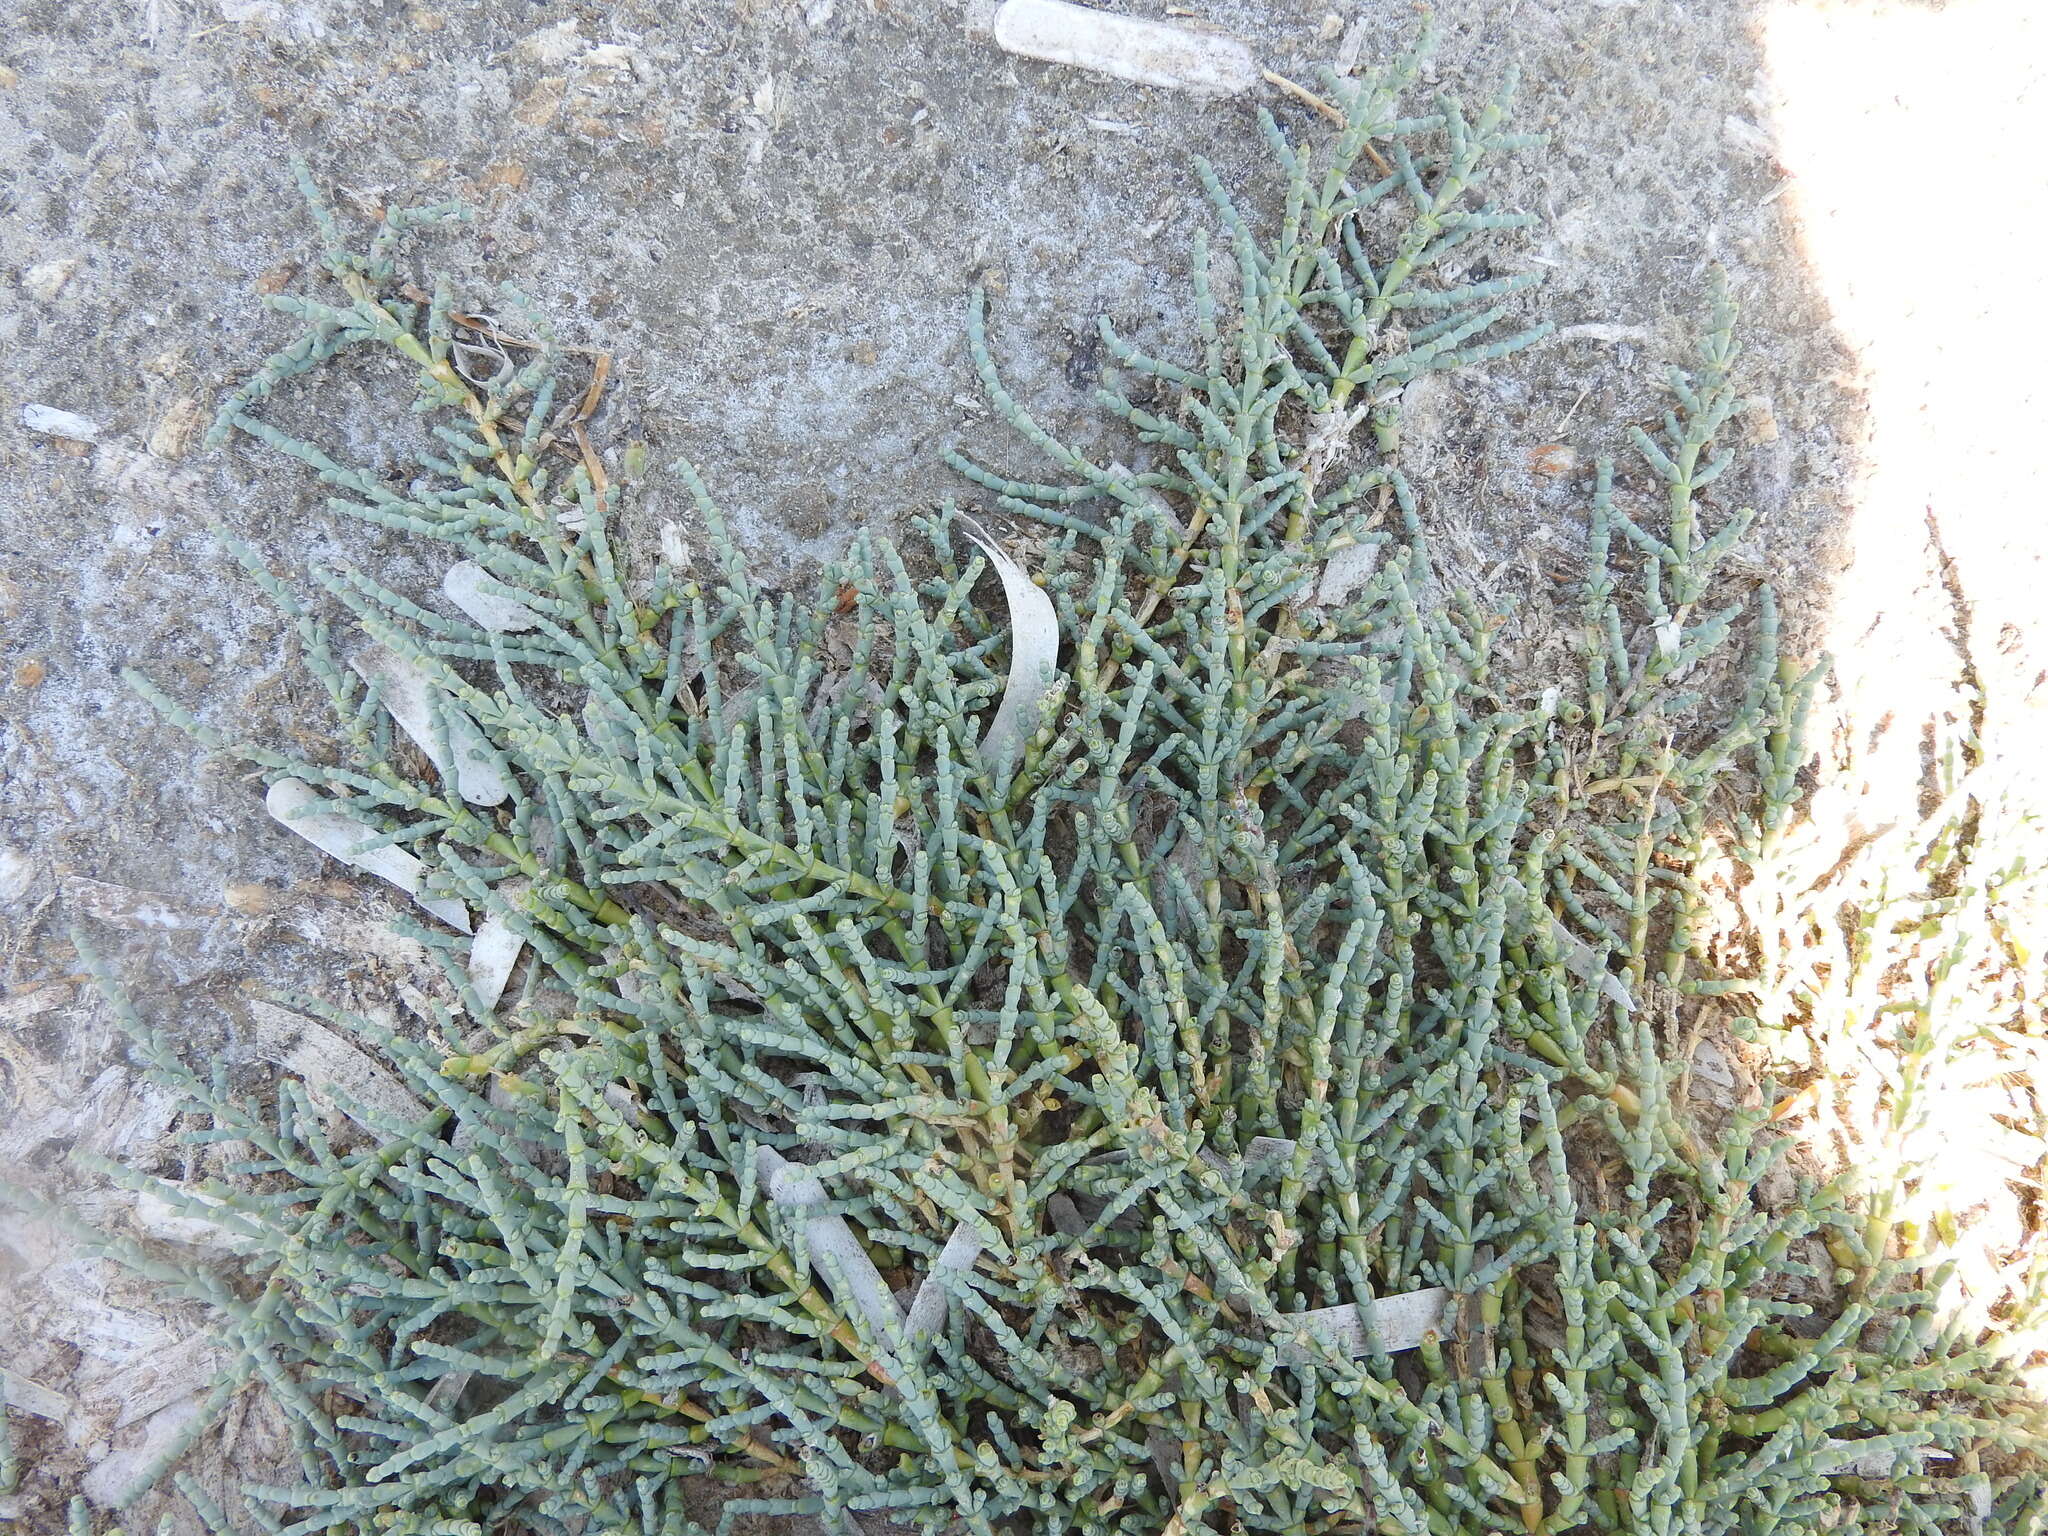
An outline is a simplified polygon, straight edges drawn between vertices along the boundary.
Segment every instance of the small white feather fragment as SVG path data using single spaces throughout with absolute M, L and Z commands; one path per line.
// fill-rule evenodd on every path
M 792 1164 L 766 1145 L 757 1148 L 756 1170 L 772 1200 L 787 1209 L 808 1213 L 803 1218 L 812 1267 L 843 1305 L 859 1308 L 882 1339 L 895 1340 L 903 1328 L 903 1318 L 894 1297 L 848 1223 L 840 1216 L 819 1211 L 828 1198 L 821 1183 L 800 1165 Z
M 442 580 L 442 592 L 456 607 L 485 630 L 495 632 L 517 632 L 535 627 L 540 620 L 531 608 L 492 589 L 498 585 L 484 568 L 475 561 L 464 560 L 450 567 Z
M 75 441 L 96 442 L 101 430 L 100 424 L 76 413 L 37 403 L 28 403 L 20 408 L 20 422 L 30 431 Z
M 1417 1347 L 1428 1332 L 1441 1330 L 1452 1296 L 1445 1287 L 1432 1287 L 1378 1299 L 1372 1305 L 1372 1324 L 1380 1346 L 1390 1353 Z M 1342 1305 L 1286 1315 L 1285 1320 L 1355 1359 L 1372 1353 L 1373 1346 L 1357 1305 Z M 1310 1363 L 1314 1356 L 1310 1348 L 1283 1338 L 1280 1345 L 1281 1358 L 1292 1363 Z
M 1237 38 L 1192 31 L 1160 22 L 1110 13 L 1056 0 L 1005 0 L 995 14 L 992 31 L 995 43 L 1007 51 L 1040 60 L 1073 66 L 1129 81 L 1207 96 L 1229 96 L 1252 89 L 1261 79 L 1259 67 L 1249 48 Z
M 381 701 L 394 720 L 445 775 L 450 771 L 449 755 L 453 757 L 453 770 L 459 793 L 469 803 L 484 806 L 500 805 L 509 795 L 509 787 L 486 739 L 473 720 L 447 693 L 438 690 L 415 662 L 381 645 L 372 645 L 352 656 L 350 665 L 360 676 L 377 687 Z M 446 754 L 435 737 L 434 705 L 438 699 L 446 735 Z
M 360 1108 L 401 1120 L 419 1120 L 426 1108 L 389 1069 L 321 1022 L 264 1000 L 251 1000 L 249 1007 L 253 1025 L 248 1043 L 255 1056 L 301 1077 L 314 1101 L 329 1105 L 328 1092 L 338 1088 L 350 1102 L 332 1106 L 344 1114 Z
M 905 1341 L 914 1341 L 936 1332 L 945 1319 L 950 1293 L 941 1277 L 944 1272 L 971 1270 L 982 1252 L 982 1243 L 973 1229 L 965 1222 L 958 1224 L 934 1262 L 931 1270 L 921 1284 L 909 1307 L 905 1324 Z
M 129 1213 L 136 1226 L 149 1236 L 194 1247 L 225 1253 L 255 1252 L 258 1244 L 228 1226 L 186 1213 L 186 1209 L 152 1191 L 139 1190 L 134 1193 Z M 218 1206 L 225 1202 L 193 1189 L 180 1189 L 183 1198 L 202 1205 Z
M 484 917 L 474 934 L 468 965 L 471 983 L 484 1007 L 494 1009 L 502 996 L 525 942 L 498 913 L 492 912 Z M 498 888 L 501 895 L 514 900 L 525 889 L 525 882 L 508 882 Z
M 333 857 L 383 879 L 413 898 L 422 908 L 463 933 L 470 932 L 469 913 L 461 901 L 447 897 L 435 898 L 423 894 L 425 864 L 404 849 L 387 845 L 359 854 L 352 851 L 375 835 L 372 829 L 336 811 L 320 809 L 333 803 L 301 779 L 285 778 L 272 785 L 266 796 L 266 809 L 276 821 Z
M 1050 596 L 973 521 L 964 517 L 960 520 L 975 544 L 986 554 L 1000 577 L 1009 611 L 1012 643 L 1010 665 L 1004 693 L 980 748 L 991 767 L 1012 763 L 1039 725 L 1040 707 L 1057 678 L 1058 617 Z
M 425 1400 L 428 1405 L 444 1412 L 449 1411 L 467 1389 L 475 1374 L 471 1369 L 444 1373 L 438 1377 L 428 1391 Z
M 1775 160 L 1775 147 L 1771 133 L 1757 124 L 1734 114 L 1724 116 L 1724 133 L 1732 147 L 1743 153 L 1767 162 Z

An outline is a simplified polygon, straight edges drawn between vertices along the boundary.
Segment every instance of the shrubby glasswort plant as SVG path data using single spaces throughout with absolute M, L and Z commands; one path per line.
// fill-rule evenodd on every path
M 190 1067 L 131 1010 L 123 1013 L 150 1065 L 203 1111 L 200 1136 L 242 1148 L 231 1180 L 160 1191 L 244 1245 L 218 1272 L 132 1258 L 219 1308 L 224 1336 L 291 1417 L 304 1477 L 207 1522 L 275 1532 L 683 1532 L 691 1477 L 751 1484 L 725 1511 L 981 1533 L 1932 1532 L 1992 1498 L 2000 1531 L 2038 1519 L 2038 1418 L 1831 1186 L 1765 1198 L 1783 1151 L 1765 1099 L 1706 1123 L 1675 1103 L 1662 1006 L 1724 985 L 1696 963 L 1708 918 L 1690 874 L 1712 820 L 1753 845 L 1791 814 L 1811 677 L 1779 657 L 1772 595 L 1721 597 L 1715 573 L 1750 521 L 1701 497 L 1727 465 L 1734 313 L 1718 289 L 1697 358 L 1632 470 L 1595 473 L 1575 675 L 1518 687 L 1495 668 L 1495 620 L 1438 575 L 1399 452 L 1403 386 L 1528 346 L 1547 328 L 1502 329 L 1533 277 L 1449 278 L 1452 257 L 1528 222 L 1484 201 L 1488 165 L 1523 148 L 1500 101 L 1400 115 L 1414 59 L 1380 79 L 1329 81 L 1346 126 L 1307 148 L 1261 118 L 1285 193 L 1269 228 L 1200 166 L 1223 242 L 1194 244 L 1195 335 L 1171 358 L 1100 332 L 1120 372 L 1098 399 L 1130 427 L 1138 470 L 1062 444 L 1002 387 L 975 295 L 968 344 L 994 407 L 1050 465 L 1042 481 L 956 458 L 969 482 L 1042 539 L 1033 558 L 1061 640 L 1054 672 L 1012 679 L 1015 593 L 993 604 L 977 527 L 950 505 L 920 520 L 922 563 L 864 532 L 805 595 L 757 584 L 697 472 L 680 464 L 717 569 L 628 557 L 611 534 L 640 468 L 557 451 L 562 353 L 515 294 L 505 301 L 541 343 L 482 377 L 482 323 L 397 277 L 400 238 L 453 210 L 393 211 L 359 254 L 309 184 L 337 297 L 272 299 L 304 329 L 226 401 L 219 425 L 308 465 L 339 512 L 432 541 L 472 567 L 464 618 L 337 567 L 312 574 L 423 693 L 425 756 L 393 734 L 393 667 L 350 668 L 321 608 L 241 552 L 291 622 L 340 722 L 331 762 L 232 740 L 135 680 L 184 725 L 355 830 L 354 856 L 394 848 L 444 916 L 494 922 L 531 946 L 530 976 L 504 1003 L 479 991 L 455 928 L 413 923 L 460 999 L 410 1034 L 303 1005 L 375 1045 L 419 1109 L 348 1105 L 371 1138 L 338 1136 L 294 1080 L 261 1107 Z M 265 419 L 271 394 L 365 350 L 405 359 L 434 445 L 407 478 L 354 466 Z M 1731 708 L 1683 687 L 1738 631 L 1751 638 Z M 988 729 L 1007 685 L 1035 704 L 1012 731 Z M 465 797 L 464 766 L 494 774 L 502 798 Z M 1354 589 L 1324 585 L 1345 550 Z

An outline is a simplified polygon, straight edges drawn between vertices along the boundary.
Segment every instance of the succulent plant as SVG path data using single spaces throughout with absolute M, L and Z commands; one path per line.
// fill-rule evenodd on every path
M 922 556 L 862 532 L 806 593 L 764 589 L 687 463 L 708 565 L 615 544 L 618 507 L 647 476 L 633 452 L 610 472 L 557 387 L 571 361 L 516 293 L 483 318 L 400 278 L 400 240 L 455 210 L 391 211 L 361 253 L 307 180 L 336 296 L 271 300 L 304 329 L 226 401 L 218 425 L 313 470 L 335 509 L 444 548 L 450 603 L 403 594 L 352 567 L 314 569 L 324 606 L 236 547 L 292 623 L 339 722 L 331 761 L 230 739 L 136 678 L 175 719 L 264 772 L 280 819 L 414 895 L 452 997 L 397 1031 L 301 998 L 306 1024 L 356 1043 L 362 1069 L 250 1102 L 121 1005 L 146 1060 L 203 1111 L 197 1137 L 239 1147 L 228 1178 L 158 1191 L 240 1241 L 224 1270 L 130 1259 L 215 1305 L 240 1361 L 219 1394 L 259 1377 L 291 1417 L 305 1477 L 208 1524 L 274 1532 L 686 1532 L 693 1479 L 743 1484 L 724 1515 L 1000 1533 L 1936 1531 L 1996 1498 L 2003 1531 L 2038 1517 L 2038 1420 L 1978 1342 L 1938 1326 L 1927 1288 L 1839 1187 L 1782 1178 L 1770 1093 L 1709 1123 L 1683 1111 L 1666 1018 L 1737 983 L 1701 966 L 1708 914 L 1692 874 L 1709 831 L 1756 850 L 1792 815 L 1811 677 L 1779 656 L 1773 596 L 1731 597 L 1716 572 L 1751 520 L 1701 495 L 1729 464 L 1734 312 L 1722 289 L 1660 433 L 1594 473 L 1574 667 L 1553 678 L 1503 675 L 1493 617 L 1438 573 L 1400 451 L 1402 389 L 1423 373 L 1481 366 L 1545 334 L 1508 325 L 1535 278 L 1447 275 L 1526 219 L 1483 200 L 1489 163 L 1524 148 L 1499 101 L 1401 115 L 1414 58 L 1377 79 L 1328 81 L 1345 126 L 1305 146 L 1262 119 L 1285 193 L 1266 229 L 1202 166 L 1222 242 L 1194 242 L 1195 334 L 1164 358 L 1100 329 L 1118 371 L 1098 399 L 1130 428 L 1132 469 L 1060 443 L 1000 383 L 977 292 L 967 340 L 993 405 L 1049 466 L 1038 480 L 955 458 L 975 495 L 1034 536 L 1013 549 L 952 504 L 915 520 Z M 431 447 L 404 477 L 356 466 L 265 419 L 270 396 L 364 350 L 405 360 Z M 1720 701 L 1686 685 L 1741 636 L 1749 655 Z

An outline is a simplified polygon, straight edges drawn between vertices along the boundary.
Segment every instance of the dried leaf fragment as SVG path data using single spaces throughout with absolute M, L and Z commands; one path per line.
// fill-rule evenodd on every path
M 262 917 L 277 911 L 286 904 L 286 893 L 276 887 L 260 881 L 229 882 L 222 887 L 222 903 L 228 910 L 245 917 Z
M 425 1107 L 391 1071 L 325 1024 L 269 1001 L 253 1000 L 248 1004 L 253 1025 L 248 1041 L 252 1054 L 303 1079 L 314 1099 L 356 1119 L 356 1110 L 367 1110 L 400 1120 L 417 1120 L 425 1114 Z M 330 1091 L 339 1088 L 347 1102 L 328 1099 Z
M 275 820 L 329 855 L 387 881 L 415 900 L 422 908 L 463 933 L 470 932 L 469 913 L 461 901 L 446 897 L 432 897 L 423 893 L 425 865 L 405 850 L 389 845 L 358 853 L 359 846 L 375 836 L 373 829 L 329 807 L 334 803 L 302 780 L 288 777 L 275 782 L 266 794 L 266 809 Z
M 1314 591 L 1312 602 L 1320 606 L 1339 607 L 1349 601 L 1352 594 L 1367 583 L 1377 571 L 1382 548 L 1378 543 L 1358 542 L 1335 550 L 1326 561 L 1323 573 Z
M 76 413 L 39 403 L 27 403 L 20 408 L 20 422 L 29 431 L 71 441 L 89 443 L 97 441 L 102 428 L 99 423 Z
M 539 127 L 550 123 L 559 112 L 566 92 L 566 80 L 560 76 L 545 76 L 537 81 L 513 112 L 514 120 L 524 125 Z
M 982 1252 L 982 1242 L 972 1227 L 963 1222 L 956 1226 L 918 1290 L 908 1309 L 904 1326 L 906 1342 L 914 1341 L 937 1331 L 945 1319 L 949 1294 L 941 1277 L 944 1272 L 971 1270 Z
M 798 1212 L 816 1212 L 803 1216 L 812 1266 L 842 1304 L 861 1310 L 882 1338 L 897 1338 L 904 1322 L 892 1293 L 848 1223 L 840 1216 L 816 1210 L 828 1199 L 821 1183 L 800 1165 L 791 1163 L 765 1144 L 756 1151 L 756 1171 L 771 1198 L 779 1205 Z
M 65 1006 L 71 1002 L 74 989 L 70 983 L 63 981 L 51 981 L 27 987 L 0 997 L 0 1026 L 14 1028 L 39 1015 Z
M 1597 980 L 1601 993 L 1625 1012 L 1632 1013 L 1636 1005 L 1625 984 L 1604 967 L 1593 949 L 1570 931 L 1561 920 L 1552 915 L 1550 919 L 1551 936 L 1561 951 L 1565 967 L 1582 980 Z M 1507 876 L 1501 883 L 1504 889 L 1517 898 L 1527 901 L 1529 893 L 1519 880 Z
M 1000 577 L 1009 610 L 1012 640 L 1010 666 L 1003 697 L 981 745 L 983 753 L 993 767 L 1011 762 L 1038 725 L 1039 708 L 1056 681 L 1059 634 L 1057 614 L 1049 595 L 1033 583 L 1024 569 L 1000 549 L 986 532 L 969 519 L 961 518 L 970 538 L 988 557 Z
M 200 402 L 192 397 L 181 397 L 170 406 L 154 428 L 147 444 L 148 452 L 157 458 L 178 459 L 185 457 L 206 425 L 206 412 Z
M 67 1397 L 25 1376 L 0 1368 L 0 1390 L 6 1406 L 62 1424 L 69 1421 L 74 1407 Z
M 1005 0 L 993 19 L 993 40 L 1006 51 L 1139 83 L 1208 96 L 1228 96 L 1252 89 L 1260 80 L 1260 70 L 1248 47 L 1236 38 L 1198 32 L 1147 19 L 1118 15 L 1056 0 Z
M 351 657 L 350 667 L 378 688 L 381 701 L 396 722 L 445 776 L 452 771 L 462 798 L 472 804 L 488 807 L 502 803 L 509 794 L 509 786 L 487 740 L 471 718 L 452 698 L 439 691 L 416 663 L 383 646 L 371 646 Z M 437 709 L 441 731 L 436 731 Z
M 535 627 L 540 622 L 533 610 L 516 600 L 499 594 L 488 572 L 475 561 L 464 560 L 450 567 L 442 582 L 442 593 L 461 611 L 484 629 L 495 632 L 517 632 Z
M 479 925 L 472 941 L 468 969 L 472 986 L 485 1008 L 495 1008 L 504 991 L 525 942 L 498 913 L 487 915 Z M 514 881 L 500 888 L 500 894 L 515 900 L 526 888 L 526 881 Z
M 1349 1304 L 1288 1315 L 1288 1322 L 1298 1325 L 1307 1335 L 1326 1343 L 1355 1358 L 1373 1353 L 1375 1337 L 1379 1346 L 1390 1353 L 1418 1347 L 1427 1333 L 1440 1330 L 1453 1297 L 1445 1287 L 1432 1287 L 1378 1299 L 1371 1305 L 1370 1332 L 1358 1305 Z M 1282 1340 L 1281 1357 L 1293 1363 L 1310 1363 L 1316 1353 L 1299 1342 Z

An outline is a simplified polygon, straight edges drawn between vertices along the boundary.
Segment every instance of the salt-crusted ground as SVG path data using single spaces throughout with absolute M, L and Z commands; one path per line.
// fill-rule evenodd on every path
M 295 985 L 347 1003 L 382 1002 L 413 960 L 381 927 L 389 905 L 262 818 L 257 789 L 158 721 L 113 675 L 134 663 L 214 723 L 277 741 L 318 716 L 279 626 L 207 530 L 225 522 L 287 571 L 330 551 L 422 588 L 434 572 L 417 548 L 326 517 L 304 475 L 264 454 L 199 450 L 196 424 L 282 332 L 258 295 L 311 290 L 315 240 L 285 164 L 296 151 L 348 211 L 461 196 L 479 210 L 473 229 L 427 237 L 412 258 L 484 290 L 513 279 L 569 340 L 613 355 L 599 439 L 696 459 L 764 568 L 793 575 L 849 537 L 962 490 L 938 458 L 955 441 L 1026 466 L 979 406 L 960 325 L 968 284 L 986 280 L 1012 388 L 1060 430 L 1097 442 L 1095 314 L 1167 348 L 1186 322 L 1185 235 L 1202 210 L 1190 157 L 1208 155 L 1231 187 L 1265 186 L 1251 100 L 1206 103 L 1006 57 L 936 0 L 423 0 L 15 0 L 0 39 L 0 1170 L 72 1200 L 82 1215 L 170 1241 L 192 1235 L 66 1167 L 81 1148 L 173 1171 L 165 1102 L 137 1082 L 98 1003 L 76 984 L 68 927 L 90 930 L 162 1023 L 197 1052 L 251 1053 L 245 991 Z M 1540 265 L 1559 338 L 1484 375 L 1452 380 L 1411 402 L 1413 455 L 1449 565 L 1538 637 L 1555 579 L 1573 571 L 1586 466 L 1660 411 L 1656 373 L 1683 352 L 1711 261 L 1727 265 L 1744 308 L 1747 464 L 1724 493 L 1765 513 L 1743 560 L 1784 587 L 1796 645 L 1847 644 L 1841 681 L 1866 729 L 1911 678 L 1937 703 L 1960 674 L 1954 638 L 2020 701 L 2043 655 L 2029 597 L 2039 537 L 1981 514 L 2006 485 L 1970 442 L 1972 506 L 1936 508 L 1965 598 L 1961 621 L 1909 503 L 1941 477 L 1883 478 L 1927 432 L 1912 415 L 1915 379 L 1955 376 L 1939 355 L 1887 345 L 1903 304 L 1923 340 L 2019 324 L 2011 270 L 1968 233 L 2024 186 L 1970 186 L 2037 85 L 2022 6 L 1852 7 L 1777 0 L 1445 0 L 1434 85 L 1475 102 L 1520 67 L 1523 121 L 1552 139 L 1505 169 L 1496 196 L 1541 218 L 1532 238 L 1489 255 L 1496 273 Z M 46 1225 L 0 1215 L 0 1364 L 47 1393 L 13 1414 L 26 1476 L 0 1512 L 43 1530 L 75 1491 L 106 1504 L 190 1412 L 213 1367 L 198 1317 L 171 1308 Z M 1356 21 L 1367 65 L 1411 35 L 1414 15 L 1387 0 L 1195 0 L 1193 20 L 1237 32 L 1277 72 L 1308 82 Z M 391 381 L 364 374 L 323 398 L 322 432 L 360 456 L 391 456 L 409 428 Z M 193 1461 L 209 1483 L 277 1454 L 275 1425 L 250 1401 Z M 1912 119 L 1929 58 L 1987 81 Z M 22 426 L 29 403 L 97 422 L 90 445 Z M 1861 505 L 1883 513 L 1852 580 L 1842 581 Z M 1925 396 L 1940 422 L 1976 420 L 1954 389 Z M 1966 151 L 1935 181 L 1913 171 L 1950 140 Z M 660 489 L 636 527 L 687 517 Z M 1872 255 L 1896 283 L 1839 279 Z M 1882 153 L 1898 180 L 1849 186 Z M 1297 129 L 1314 120 L 1274 91 L 1266 101 Z

